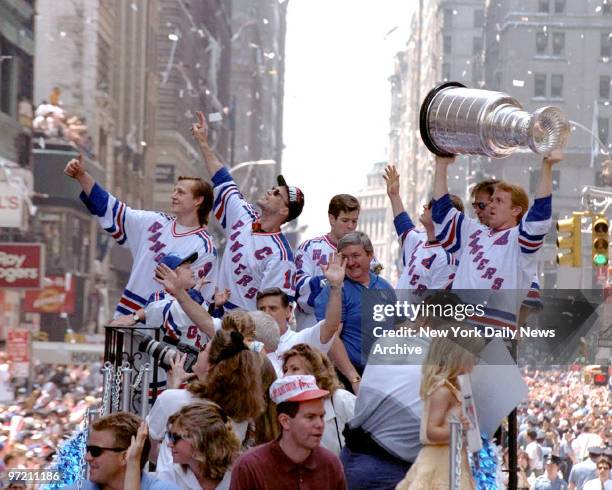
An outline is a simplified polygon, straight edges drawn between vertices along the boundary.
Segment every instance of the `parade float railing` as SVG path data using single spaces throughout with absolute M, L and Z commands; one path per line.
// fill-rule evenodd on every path
M 171 347 L 160 340 L 161 332 L 158 328 L 119 326 L 105 326 L 105 339 L 103 375 L 103 395 L 101 411 L 103 415 L 119 411 L 125 411 L 138 414 L 144 418 L 147 414 L 150 406 L 158 396 L 159 386 L 159 369 L 168 353 L 173 351 Z

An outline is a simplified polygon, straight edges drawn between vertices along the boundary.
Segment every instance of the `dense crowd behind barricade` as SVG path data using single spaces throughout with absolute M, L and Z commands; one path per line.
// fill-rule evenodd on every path
M 33 469 L 48 468 L 53 460 L 59 444 L 68 438 L 82 425 L 87 408 L 98 406 L 101 400 L 102 390 L 102 377 L 100 371 L 101 364 L 61 366 L 38 364 L 33 367 L 30 388 L 26 379 L 10 379 L 3 388 L 10 390 L 0 404 L 0 467 L 2 488 L 6 488 L 7 482 L 6 469 Z M 11 402 L 5 398 L 12 398 Z
M 524 369 L 523 376 L 529 388 L 529 402 L 520 406 L 518 410 L 519 430 L 518 440 L 519 448 L 519 483 L 533 485 L 537 476 L 544 474 L 546 459 L 551 455 L 559 458 L 559 474 L 569 483 L 576 484 L 576 472 L 572 473 L 572 468 L 577 464 L 589 459 L 589 450 L 598 449 L 594 454 L 610 458 L 612 451 L 612 388 L 608 386 L 596 386 L 588 372 L 583 366 L 574 366 L 554 369 Z

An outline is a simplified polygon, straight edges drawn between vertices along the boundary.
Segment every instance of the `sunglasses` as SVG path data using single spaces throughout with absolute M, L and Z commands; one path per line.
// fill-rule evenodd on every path
M 488 203 L 480 202 L 473 202 L 471 203 L 474 209 L 478 208 L 480 210 L 484 210 L 486 207 Z
M 286 206 L 290 206 L 289 205 L 287 201 L 286 203 L 281 193 L 279 188 L 276 188 L 272 189 L 272 195 L 276 196 L 280 196 Z
M 168 441 L 175 445 L 180 441 L 186 438 L 187 437 L 168 431 L 166 434 Z
M 604 466 L 600 466 L 596 468 L 599 470 L 609 470 L 610 468 L 611 467 Z
M 93 457 L 99 457 L 104 451 L 121 452 L 127 450 L 127 448 L 111 448 L 103 447 L 92 445 L 87 445 L 86 448 L 86 452 L 90 453 Z

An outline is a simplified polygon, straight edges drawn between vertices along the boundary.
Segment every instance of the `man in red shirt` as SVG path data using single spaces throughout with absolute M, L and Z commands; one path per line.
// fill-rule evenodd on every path
M 270 388 L 270 395 L 273 402 L 277 404 L 278 421 L 282 429 L 282 434 L 278 439 L 254 448 L 242 455 L 233 466 L 230 490 L 283 490 L 294 488 L 305 490 L 346 490 L 347 486 L 340 461 L 335 454 L 319 446 L 325 425 L 324 418 L 325 413 L 323 400 L 330 392 L 318 388 L 314 377 L 310 375 L 294 375 L 277 379 Z

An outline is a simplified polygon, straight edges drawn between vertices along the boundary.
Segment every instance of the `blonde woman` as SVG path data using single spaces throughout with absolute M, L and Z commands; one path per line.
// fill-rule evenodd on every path
M 354 415 L 356 396 L 346 390 L 342 389 L 334 368 L 327 355 L 317 349 L 302 343 L 295 346 L 283 354 L 283 375 L 311 374 L 315 377 L 317 385 L 320 389 L 329 391 L 330 395 L 324 399 L 325 417 L 325 429 L 320 445 L 338 455 L 344 446 L 345 441 L 343 434 L 345 425 Z
M 420 395 L 424 402 L 420 436 L 423 446 L 416 460 L 405 477 L 397 486 L 396 490 L 440 490 L 449 488 L 449 464 L 450 420 L 455 417 L 459 418 L 465 427 L 469 425 L 468 420 L 460 414 L 462 398 L 457 376 L 473 371 L 475 357 L 466 347 L 475 347 L 473 339 L 469 344 L 463 339 L 439 338 L 432 341 L 425 362 L 422 367 L 422 377 L 420 389 Z M 475 490 L 475 485 L 467 458 L 467 452 L 464 443 L 461 458 L 461 471 L 460 490 Z

